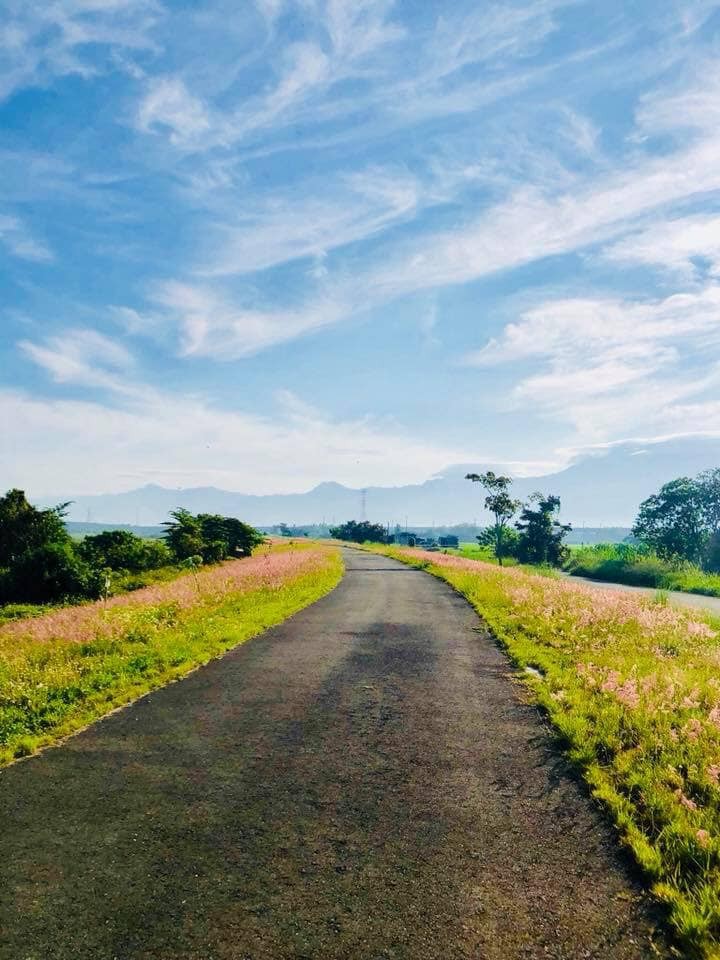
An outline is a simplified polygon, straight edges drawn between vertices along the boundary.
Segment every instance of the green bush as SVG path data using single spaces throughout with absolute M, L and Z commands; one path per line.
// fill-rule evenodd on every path
M 675 590 L 720 597 L 720 575 L 707 573 L 689 562 L 664 560 L 647 548 L 630 544 L 600 544 L 572 550 L 564 568 L 571 574 L 603 581 L 664 590 Z
M 5 601 L 18 601 L 26 603 L 54 602 L 75 599 L 96 598 L 100 596 L 103 588 L 103 576 L 78 556 L 71 542 L 61 543 L 48 543 L 27 551 L 19 556 L 11 568 L 6 571 L 0 583 L 0 597 Z
M 106 568 L 115 571 L 123 570 L 135 573 L 164 566 L 173 560 L 166 544 L 159 540 L 145 540 L 127 530 L 112 530 L 85 537 L 77 548 L 81 557 L 92 566 L 98 569 Z

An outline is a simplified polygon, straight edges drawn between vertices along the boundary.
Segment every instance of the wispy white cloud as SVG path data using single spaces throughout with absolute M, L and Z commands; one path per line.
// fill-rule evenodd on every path
M 720 330 L 717 319 L 720 308 L 720 286 L 712 285 L 697 293 L 675 295 L 660 301 L 573 299 L 547 302 L 524 313 L 518 321 L 507 324 L 501 336 L 465 358 L 467 363 L 481 367 L 508 365 L 524 370 L 509 392 L 511 405 L 572 423 L 585 441 L 607 438 L 617 431 L 649 424 L 658 427 L 681 423 L 686 429 L 709 429 L 720 425 L 707 420 L 707 391 L 715 392 L 720 384 Z M 696 419 L 682 421 L 694 405 Z
M 211 122 L 207 107 L 201 100 L 190 93 L 180 77 L 157 77 L 149 81 L 146 95 L 139 105 L 137 113 L 137 122 L 139 129 L 146 132 L 167 129 L 172 144 L 179 145 L 187 145 L 196 143 L 211 129 Z
M 290 340 L 338 321 L 345 311 L 342 305 L 330 299 L 314 302 L 312 311 L 291 308 L 268 310 L 240 306 L 217 290 L 201 285 L 169 281 L 156 285 L 152 297 L 161 314 L 148 322 L 155 327 L 164 320 L 170 330 L 179 330 L 181 356 L 208 356 L 217 359 L 230 360 L 252 355 L 265 348 Z
M 602 255 L 609 260 L 624 264 L 640 264 L 659 267 L 670 271 L 687 280 L 698 279 L 707 273 L 713 276 L 720 274 L 720 215 L 697 214 L 690 216 L 663 220 L 631 233 L 604 249 Z
M 0 215 L 0 242 L 10 254 L 21 259 L 37 262 L 49 262 L 54 259 L 54 255 L 47 245 L 34 237 L 21 220 L 14 216 Z
M 29 358 L 48 373 L 56 383 L 103 389 L 123 395 L 136 395 L 137 387 L 128 384 L 127 376 L 134 366 L 134 360 L 129 351 L 119 342 L 91 329 L 72 329 L 60 335 L 52 336 L 39 343 L 27 340 L 21 341 L 18 346 Z
M 322 256 L 334 249 L 359 240 L 364 240 L 413 215 L 419 205 L 430 200 L 417 178 L 401 170 L 371 168 L 364 171 L 339 177 L 320 188 L 320 183 L 307 184 L 308 189 L 297 196 L 297 190 L 286 192 L 275 191 L 261 202 L 250 200 L 243 205 L 236 223 L 227 222 L 213 227 L 206 261 L 197 272 L 206 276 L 250 273 L 301 258 Z
M 102 66 L 88 51 L 101 46 L 121 54 L 157 49 L 151 33 L 163 11 L 158 0 L 63 0 L 59 2 L 28 3 L 23 0 L 5 0 L 0 28 L 0 47 L 3 53 L 0 63 L 0 102 L 23 87 L 44 85 L 55 77 L 74 74 L 86 77 L 112 69 L 123 69 L 123 64 L 131 64 L 126 58 L 108 59 Z

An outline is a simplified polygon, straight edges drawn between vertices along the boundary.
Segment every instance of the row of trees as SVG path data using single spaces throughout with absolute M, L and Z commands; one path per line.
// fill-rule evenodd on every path
M 642 501 L 632 534 L 644 545 L 655 551 L 658 556 L 669 561 L 689 561 L 711 572 L 720 572 L 720 468 L 702 472 L 696 478 L 680 477 L 662 486 L 659 492 Z
M 554 495 L 545 495 L 539 492 L 532 494 L 525 504 L 510 495 L 511 478 L 488 471 L 483 474 L 470 473 L 466 475 L 466 479 L 480 484 L 486 491 L 484 506 L 493 515 L 494 523 L 477 537 L 479 544 L 492 547 L 500 565 L 505 557 L 514 557 L 522 563 L 560 565 L 565 557 L 567 549 L 562 542 L 572 527 L 559 521 L 560 498 Z M 519 517 L 512 527 L 511 520 L 519 513 Z
M 124 530 L 105 531 L 76 542 L 68 534 L 63 519 L 69 504 L 65 503 L 49 509 L 40 510 L 29 503 L 23 491 L 12 490 L 0 499 L 0 602 L 27 602 L 38 603 L 69 599 L 97 598 L 107 590 L 109 577 L 114 573 L 136 574 L 178 563 L 194 565 L 217 562 L 232 557 L 249 556 L 255 546 L 263 541 L 262 534 L 238 519 L 206 514 L 194 515 L 185 510 L 174 511 L 165 525 L 164 539 L 144 539 Z

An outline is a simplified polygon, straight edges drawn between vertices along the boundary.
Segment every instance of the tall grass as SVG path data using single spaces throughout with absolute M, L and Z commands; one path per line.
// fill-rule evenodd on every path
M 657 557 L 654 553 L 624 544 L 598 544 L 572 550 L 565 567 L 571 574 L 606 581 L 666 590 L 676 590 L 711 596 L 720 596 L 720 575 L 707 573 L 689 563 L 672 564 Z
M 60 738 L 149 690 L 166 683 L 284 619 L 333 589 L 342 575 L 342 563 L 337 549 L 303 545 L 291 550 L 286 547 L 266 549 L 248 559 L 232 561 L 103 602 L 60 608 L 41 616 L 7 623 L 0 628 L 0 765 Z
M 590 590 L 572 581 L 540 577 L 517 567 L 509 569 L 448 555 L 396 548 L 377 548 L 379 552 L 421 567 L 446 580 L 471 601 L 518 666 L 535 668 L 526 679 L 597 798 L 606 805 L 624 839 L 651 881 L 655 894 L 667 904 L 671 921 L 690 957 L 720 958 L 720 620 L 621 592 Z

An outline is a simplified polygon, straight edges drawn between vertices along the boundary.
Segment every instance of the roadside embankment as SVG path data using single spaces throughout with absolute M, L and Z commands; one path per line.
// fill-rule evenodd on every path
M 102 602 L 60 608 L 42 616 L 10 622 L 0 628 L 0 765 L 27 754 L 72 732 L 154 688 L 171 681 L 286 618 L 329 592 L 342 577 L 343 564 L 338 549 L 306 544 L 263 547 L 250 558 L 231 561 Z

